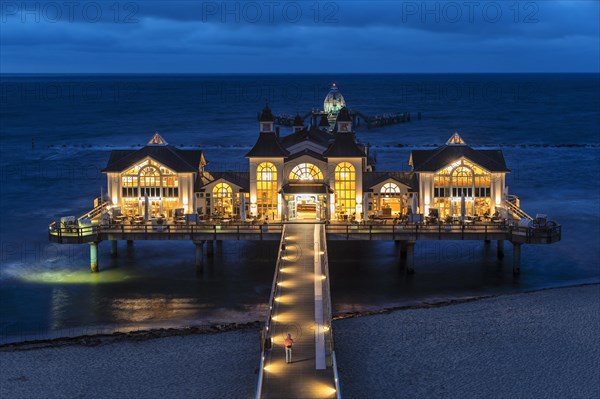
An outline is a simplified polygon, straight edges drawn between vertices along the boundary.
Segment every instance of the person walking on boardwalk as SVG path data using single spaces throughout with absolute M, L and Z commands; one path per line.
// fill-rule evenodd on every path
M 292 346 L 294 345 L 294 341 L 291 336 L 291 333 L 288 333 L 287 336 L 284 341 L 286 358 L 286 363 L 292 363 Z

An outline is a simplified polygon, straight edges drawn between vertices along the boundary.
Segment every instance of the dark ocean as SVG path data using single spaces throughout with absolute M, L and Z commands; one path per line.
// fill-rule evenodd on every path
M 385 242 L 329 243 L 333 312 L 361 311 L 539 289 L 600 281 L 600 75 L 591 74 L 461 74 L 457 75 L 51 75 L 0 75 L 0 165 L 1 177 L 0 342 L 107 331 L 261 320 L 269 297 L 277 244 L 265 242 L 225 242 L 207 262 L 203 275 L 194 268 L 194 248 L 192 242 L 137 242 L 131 251 L 121 242 L 119 258 L 110 258 L 108 244 L 100 245 L 100 274 L 89 274 L 89 249 L 85 246 L 59 246 L 48 243 L 47 226 L 52 220 L 67 215 L 81 215 L 107 185 L 101 172 L 112 149 L 140 147 L 157 131 L 172 145 L 203 149 L 211 170 L 245 170 L 248 164 L 243 156 L 257 138 L 257 114 L 267 101 L 276 114 L 304 114 L 321 105 L 330 83 L 337 82 L 350 108 L 368 115 L 411 111 L 412 122 L 370 130 L 360 126 L 356 136 L 377 155 L 377 170 L 408 170 L 409 150 L 441 145 L 457 130 L 470 146 L 502 149 L 512 173 L 508 177 L 509 192 L 520 197 L 522 208 L 530 214 L 543 213 L 563 226 L 561 243 L 547 246 L 523 246 L 521 277 L 513 279 L 510 243 L 503 261 L 496 260 L 494 243 L 488 247 L 479 242 L 419 242 L 416 247 L 416 275 L 407 278 L 399 269 L 395 245 Z

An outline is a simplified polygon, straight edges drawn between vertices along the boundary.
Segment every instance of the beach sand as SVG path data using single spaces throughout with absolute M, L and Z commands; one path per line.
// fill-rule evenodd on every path
M 397 311 L 387 314 L 359 317 L 335 321 L 336 349 L 343 398 L 599 398 L 600 391 L 600 284 L 499 297 L 443 307 Z M 0 398 L 249 398 L 254 396 L 257 377 L 259 341 L 257 331 L 233 331 L 214 334 L 171 337 L 132 342 L 107 343 L 96 346 L 71 345 L 27 350 L 3 350 L 0 354 Z

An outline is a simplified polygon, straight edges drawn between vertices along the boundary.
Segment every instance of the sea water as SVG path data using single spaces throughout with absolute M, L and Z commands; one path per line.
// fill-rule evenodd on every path
M 211 170 L 248 170 L 244 155 L 257 139 L 257 114 L 267 101 L 276 114 L 302 115 L 320 107 L 331 83 L 336 81 L 350 108 L 369 116 L 386 113 L 411 112 L 412 122 L 377 129 L 357 128 L 357 136 L 377 158 L 376 170 L 407 170 L 410 149 L 441 146 L 456 130 L 472 147 L 502 149 L 511 172 L 507 178 L 510 193 L 520 196 L 522 209 L 531 214 L 544 213 L 562 225 L 562 241 L 552 245 L 524 245 L 521 276 L 513 278 L 510 244 L 505 245 L 506 258 L 498 261 L 494 243 L 486 246 L 481 242 L 418 242 L 415 249 L 416 275 L 408 277 L 399 267 L 397 249 L 392 242 L 329 242 L 332 299 L 335 313 L 365 311 L 599 281 L 600 187 L 598 180 L 600 165 L 600 76 L 593 74 L 467 74 L 451 75 L 1 75 L 0 90 L 0 229 L 0 342 L 5 342 L 94 332 L 262 320 L 269 296 L 277 249 L 276 242 L 224 242 L 206 262 L 204 274 L 195 271 L 194 250 L 192 242 L 136 242 L 133 248 L 119 242 L 119 257 L 110 258 L 108 243 L 100 244 L 99 260 L 101 273 L 90 274 L 88 245 L 58 245 L 48 242 L 47 225 L 62 216 L 82 214 L 92 208 L 94 199 L 107 189 L 102 171 L 112 149 L 139 149 L 157 130 L 172 145 L 203 150 Z M 282 127 L 282 136 L 291 128 Z

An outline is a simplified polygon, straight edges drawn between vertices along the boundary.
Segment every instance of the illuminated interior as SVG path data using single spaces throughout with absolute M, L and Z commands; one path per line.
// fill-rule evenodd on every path
M 169 217 L 173 215 L 173 210 L 179 206 L 179 181 L 176 173 L 169 169 L 150 159 L 147 159 L 142 162 L 132 167 L 121 175 L 122 212 L 127 215 L 131 216 L 140 215 L 145 212 L 145 199 L 147 196 L 149 203 L 149 212 L 152 217 L 163 214 Z
M 257 166 L 257 207 L 258 217 L 269 217 L 274 219 L 278 218 L 278 209 L 277 170 L 274 164 L 267 162 L 263 162 Z
M 214 203 L 213 207 L 213 213 L 218 216 L 232 217 L 233 211 L 233 202 L 232 189 L 230 185 L 225 183 L 218 183 L 213 187 L 212 194 Z
M 336 211 L 339 217 L 348 216 L 354 212 L 356 203 L 356 187 L 355 168 L 350 162 L 341 162 L 335 167 L 334 182 L 334 188 L 336 196 Z
M 318 167 L 313 164 L 309 163 L 301 163 L 293 168 L 289 175 L 289 181 L 323 181 L 323 175 L 321 171 Z
M 463 206 L 462 202 L 464 197 L 464 206 L 465 216 L 470 216 L 474 215 L 481 216 L 489 214 L 491 201 L 490 195 L 491 179 L 491 174 L 473 163 L 465 159 L 462 159 L 437 172 L 434 178 L 434 196 L 433 207 L 439 210 L 440 217 L 455 216 L 461 215 Z
M 398 185 L 390 182 L 383 185 L 380 191 L 379 205 L 379 209 L 382 217 L 394 217 L 399 215 L 403 213 L 402 209 L 403 203 L 401 195 L 401 191 Z

